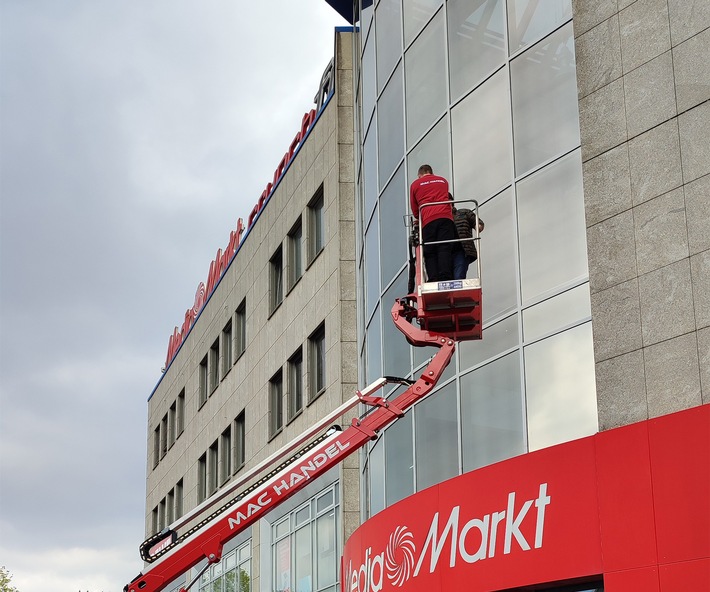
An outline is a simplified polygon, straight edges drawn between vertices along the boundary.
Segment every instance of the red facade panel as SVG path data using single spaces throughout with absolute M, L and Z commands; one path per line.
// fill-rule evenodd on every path
M 650 566 L 658 564 L 655 540 L 655 521 L 653 517 L 653 493 L 648 441 L 648 428 L 645 422 L 605 432 L 603 437 L 596 438 L 596 449 L 597 485 L 599 493 L 599 522 L 602 535 L 602 552 L 604 572 Z
M 665 592 L 710 590 L 710 404 L 524 455 L 462 475 L 404 499 L 365 522 L 346 543 L 343 556 L 342 589 L 349 592 L 430 592 L 460 590 L 478 592 L 512 589 L 603 575 L 606 592 Z
M 654 495 L 659 562 L 666 563 L 710 557 L 710 404 L 653 420 L 648 422 L 654 490 Z

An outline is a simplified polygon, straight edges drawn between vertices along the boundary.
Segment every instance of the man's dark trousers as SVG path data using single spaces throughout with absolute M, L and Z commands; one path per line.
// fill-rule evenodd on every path
M 422 228 L 422 240 L 424 244 L 424 258 L 429 282 L 447 281 L 453 279 L 453 262 L 452 254 L 455 243 L 433 244 L 428 243 L 440 241 L 452 241 L 458 239 L 457 231 L 453 220 L 446 218 L 440 218 L 431 221 Z

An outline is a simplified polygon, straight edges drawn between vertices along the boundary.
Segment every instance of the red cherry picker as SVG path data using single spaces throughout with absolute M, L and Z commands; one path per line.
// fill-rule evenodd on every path
M 453 356 L 457 341 L 481 339 L 481 306 L 480 255 L 475 278 L 442 282 L 426 282 L 421 245 L 415 236 L 414 242 L 415 290 L 405 297 L 396 300 L 391 311 L 392 319 L 409 343 L 417 347 L 433 346 L 439 349 L 416 381 L 393 377 L 383 377 L 364 388 L 318 423 L 159 533 L 146 540 L 140 547 L 141 558 L 149 565 L 124 588 L 124 592 L 159 592 L 189 570 L 201 564 L 202 568 L 179 592 L 187 592 L 211 565 L 220 561 L 224 545 L 281 503 L 378 436 L 380 432 L 433 390 Z M 332 424 L 360 403 L 368 408 L 365 414 L 355 418 L 344 429 Z M 391 400 L 375 395 L 378 390 L 391 382 L 406 385 L 406 390 Z M 471 240 L 480 241 L 477 227 Z M 219 503 L 232 496 L 231 500 L 214 510 Z M 474 202 L 476 216 L 479 206 Z

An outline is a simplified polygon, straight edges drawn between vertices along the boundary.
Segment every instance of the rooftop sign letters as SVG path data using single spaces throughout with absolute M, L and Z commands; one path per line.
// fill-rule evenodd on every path
M 266 186 L 250 213 L 245 227 L 242 218 L 238 219 L 236 227 L 230 234 L 229 241 L 224 250 L 218 249 L 214 259 L 210 264 L 206 286 L 203 282 L 198 285 L 193 306 L 186 311 L 182 325 L 175 328 L 169 339 L 165 368 L 169 366 L 200 313 L 227 269 L 237 251 L 245 234 L 252 226 L 270 198 L 273 191 L 280 181 L 295 155 L 310 132 L 320 113 L 334 89 L 334 61 L 331 59 L 322 76 L 317 94 L 315 96 L 316 109 L 312 109 L 304 114 L 300 127 L 274 172 L 273 178 Z

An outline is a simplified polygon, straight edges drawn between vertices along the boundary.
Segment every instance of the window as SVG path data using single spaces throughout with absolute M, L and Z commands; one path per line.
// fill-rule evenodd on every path
M 216 389 L 219 383 L 219 366 L 220 348 L 219 337 L 211 346 L 209 354 L 210 390 L 210 395 Z
M 183 481 L 182 479 L 178 481 L 175 487 L 175 509 L 174 511 L 175 519 L 182 517 L 183 513 L 184 504 L 183 503 Z
M 221 434 L 220 443 L 220 484 L 224 483 L 230 478 L 232 470 L 232 440 L 231 425 Z
M 243 410 L 235 420 L 234 464 L 234 469 L 236 473 L 245 463 L 245 447 L 246 437 L 245 414 Z
M 159 531 L 159 519 L 158 517 L 159 509 L 157 505 L 152 511 L 152 532 L 154 533 L 158 533 Z
M 303 406 L 303 362 L 302 349 L 300 348 L 288 361 L 288 417 L 289 421 L 299 414 Z
M 199 404 L 200 408 L 207 400 L 208 396 L 208 357 L 206 356 L 200 361 L 199 372 Z
M 207 498 L 207 455 L 203 454 L 198 461 L 198 503 L 200 503 Z
M 160 532 L 165 528 L 166 504 L 166 500 L 167 499 L 163 498 L 160 503 L 158 509 L 158 532 Z
M 283 265 L 282 248 L 280 245 L 272 257 L 269 264 L 269 279 L 270 283 L 269 288 L 269 310 L 270 314 L 276 310 L 283 300 Z
M 218 463 L 219 441 L 215 440 L 208 450 L 207 478 L 207 495 L 210 496 L 217 490 L 218 484 Z
M 166 414 L 163 418 L 161 422 L 160 431 L 160 451 L 161 449 L 160 457 L 161 459 L 166 455 L 168 447 L 168 415 Z
M 272 542 L 271 546 L 273 590 L 278 591 L 307 589 L 328 592 L 337 590 L 339 553 L 338 545 L 339 511 L 339 486 L 335 484 L 297 508 L 272 525 Z M 299 582 L 308 582 L 312 584 L 307 588 L 301 588 Z
M 176 438 L 180 436 L 184 432 L 185 416 L 185 389 L 182 389 L 176 400 Z
M 246 348 L 246 300 L 244 298 L 236 310 L 236 358 L 238 359 L 244 352 Z
M 269 437 L 272 437 L 282 430 L 283 422 L 283 387 L 282 372 L 280 369 L 271 379 L 269 383 Z
M 153 448 L 153 468 L 157 467 L 160 459 L 160 425 L 154 429 Z
M 176 437 L 176 419 L 177 399 L 170 407 L 168 411 L 168 448 L 172 447 L 175 441 Z
M 309 249 L 309 263 L 312 262 L 323 249 L 325 245 L 325 238 L 324 215 L 323 209 L 324 207 L 324 200 L 323 185 L 321 185 L 312 199 L 308 207 L 309 213 L 310 234 Z
M 174 520 L 175 496 L 175 490 L 171 489 L 168 493 L 166 503 L 166 526 L 172 524 Z
M 232 320 L 230 319 L 223 329 L 222 334 L 222 378 L 230 371 L 232 363 Z
M 312 401 L 320 395 L 325 389 L 326 384 L 325 369 L 325 326 L 322 324 L 309 338 L 309 367 L 310 377 L 309 382 L 310 386 L 309 391 L 309 401 Z
M 291 290 L 301 277 L 303 273 L 302 254 L 302 224 L 300 216 L 297 222 L 289 233 L 288 244 L 289 249 L 288 260 L 288 289 Z
M 199 592 L 242 592 L 250 592 L 254 589 L 251 584 L 251 541 L 247 540 L 235 550 L 224 555 L 220 561 L 209 567 L 199 580 Z

